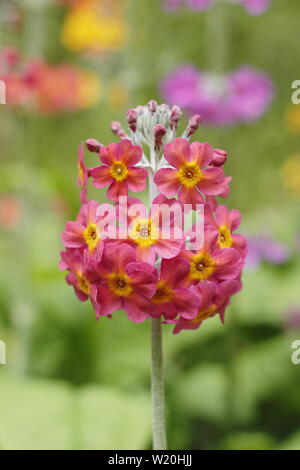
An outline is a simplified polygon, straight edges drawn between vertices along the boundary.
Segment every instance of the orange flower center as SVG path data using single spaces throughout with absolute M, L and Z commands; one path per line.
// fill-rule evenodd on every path
M 218 245 L 219 243 L 220 248 L 229 248 L 231 247 L 233 242 L 232 238 L 231 233 L 227 226 L 223 225 L 219 227 Z
M 114 161 L 111 167 L 111 175 L 115 180 L 119 182 L 122 181 L 127 178 L 128 174 L 128 169 L 126 165 L 123 162 L 119 161 Z
M 77 285 L 80 290 L 87 295 L 89 295 L 90 289 L 90 284 L 84 277 L 80 271 L 77 271 L 76 275 L 77 277 Z
M 94 223 L 89 223 L 85 230 L 84 229 L 83 236 L 85 241 L 88 247 L 89 251 L 89 252 L 93 252 L 96 248 L 99 241 L 100 241 L 100 237 L 97 225 Z
M 130 283 L 130 279 L 128 275 L 125 273 L 119 272 L 117 273 L 112 273 L 108 275 L 108 284 L 110 289 L 115 295 L 123 297 L 128 297 L 131 293 L 133 290 L 133 288 Z
M 161 281 L 157 283 L 157 289 L 155 294 L 152 298 L 151 300 L 153 303 L 160 304 L 165 303 L 171 301 L 173 292 L 171 287 L 167 285 L 164 281 Z
M 216 265 L 214 259 L 207 253 L 203 251 L 203 252 L 198 253 L 191 258 L 190 265 L 190 269 L 189 278 L 194 281 L 198 281 L 199 282 L 210 278 L 216 269 Z
M 203 178 L 203 175 L 201 170 L 199 166 L 196 162 L 185 162 L 180 168 L 177 173 L 178 178 L 181 184 L 187 188 L 192 188 L 196 186 Z

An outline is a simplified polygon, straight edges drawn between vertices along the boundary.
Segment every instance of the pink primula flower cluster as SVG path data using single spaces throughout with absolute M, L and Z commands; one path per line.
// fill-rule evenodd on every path
M 190 139 L 201 123 L 201 116 L 192 116 L 181 138 L 176 136 L 181 110 L 176 106 L 159 105 L 152 100 L 148 105 L 129 110 L 127 116 L 129 129 L 126 133 L 119 122 L 112 123 L 112 129 L 121 141 L 104 146 L 95 139 L 90 139 L 85 143 L 88 150 L 99 157 L 100 165 L 89 168 L 85 165 L 83 145 L 79 147 L 78 163 L 82 205 L 76 220 L 68 222 L 61 238 L 65 248 L 61 255 L 60 268 L 68 271 L 66 282 L 73 287 L 79 300 L 83 301 L 90 300 L 98 318 L 111 316 L 118 310 L 124 310 L 131 321 L 140 322 L 150 318 L 160 318 L 162 322 L 174 325 L 174 334 L 186 329 L 197 329 L 205 319 L 219 314 L 223 323 L 226 308 L 232 296 L 242 288 L 241 275 L 247 251 L 245 238 L 236 232 L 241 220 L 239 212 L 218 204 L 216 196 L 224 197 L 228 195 L 231 178 L 226 176 L 223 168 L 227 158 L 226 151 L 213 148 L 210 144 L 201 142 L 190 143 Z M 88 182 L 90 178 L 96 188 L 106 188 L 111 204 L 101 204 L 88 198 Z M 151 196 L 149 208 L 130 193 L 142 192 L 147 186 L 148 182 Z M 192 212 L 200 219 L 186 230 L 184 223 L 185 214 Z M 203 232 L 202 243 L 194 243 Z M 146 155 L 145 146 L 149 146 L 150 154 Z

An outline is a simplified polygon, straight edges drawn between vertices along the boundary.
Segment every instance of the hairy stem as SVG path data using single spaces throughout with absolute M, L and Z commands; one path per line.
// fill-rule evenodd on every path
M 162 328 L 161 321 L 158 317 L 151 319 L 151 384 L 152 406 L 152 424 L 153 446 L 153 450 L 166 450 L 167 446 L 166 440 L 165 421 L 165 406 L 164 389 L 163 366 L 162 335 Z M 153 180 L 153 173 L 149 171 L 149 210 L 153 200 L 158 194 L 157 188 Z M 157 155 L 152 154 L 153 163 L 157 162 Z
M 151 321 L 151 381 L 152 403 L 152 424 L 153 446 L 153 450 L 166 450 L 167 446 L 166 440 L 165 421 L 164 385 L 163 372 L 162 334 L 161 320 L 154 318 Z

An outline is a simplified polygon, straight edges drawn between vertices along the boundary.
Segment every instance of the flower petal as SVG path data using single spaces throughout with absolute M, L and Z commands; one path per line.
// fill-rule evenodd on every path
M 206 142 L 204 143 L 197 142 L 193 142 L 191 145 L 191 156 L 192 160 L 197 162 L 200 167 L 200 168 L 204 168 L 208 166 L 211 162 L 213 158 L 213 149 L 210 144 Z
M 83 236 L 83 232 L 84 228 L 80 223 L 76 222 L 67 222 L 65 227 L 65 231 L 63 232 L 61 236 L 63 244 L 67 247 L 72 248 L 78 248 L 83 247 L 85 246 L 85 242 Z
M 147 178 L 148 174 L 146 169 L 142 168 L 129 167 L 128 170 L 128 174 L 126 180 L 129 190 L 130 190 L 134 192 L 140 192 L 142 191 L 146 188 L 147 184 Z
M 128 298 L 124 298 L 123 302 L 124 308 L 128 316 L 128 318 L 134 322 L 142 322 L 149 317 L 149 313 L 151 306 L 150 301 L 140 295 L 133 293 Z
M 154 176 L 154 181 L 158 188 L 161 193 L 166 196 L 170 196 L 175 195 L 178 191 L 180 184 L 179 180 L 177 176 L 177 171 L 173 169 L 166 168 L 164 168 L 157 171 Z
M 117 157 L 117 160 L 121 161 L 127 166 L 133 166 L 137 164 L 142 158 L 142 148 L 139 146 L 133 145 L 130 140 L 126 139 L 122 139 L 117 145 L 117 149 L 116 153 Z
M 164 156 L 167 161 L 171 165 L 176 168 L 180 168 L 185 162 L 190 160 L 190 144 L 186 139 L 182 138 L 176 138 L 173 142 L 164 146 Z
M 180 262 L 177 257 L 176 259 L 163 259 L 161 263 L 160 279 L 166 282 L 169 286 L 173 287 L 179 286 L 182 281 L 184 280 L 190 269 L 190 265 L 188 261 L 182 258 L 181 257 Z
M 223 189 L 222 183 L 224 182 L 225 176 L 223 170 L 219 168 L 214 167 L 210 167 L 203 171 L 203 178 L 197 186 L 199 190 L 205 194 L 215 196 L 213 195 L 218 195 L 222 193 Z
M 108 198 L 113 201 L 117 201 L 120 196 L 127 196 L 128 194 L 128 187 L 126 181 L 114 181 L 109 187 L 107 193 Z
M 179 288 L 174 290 L 173 294 L 173 298 L 172 300 L 177 309 L 180 316 L 187 319 L 192 319 L 196 317 L 200 303 L 200 299 L 190 289 L 184 288 Z
M 107 146 L 101 146 L 100 149 L 100 160 L 105 164 L 109 166 L 111 166 L 114 161 L 117 160 L 117 145 L 116 143 L 112 143 Z
M 111 175 L 110 169 L 109 167 L 105 165 L 101 165 L 101 166 L 96 167 L 91 170 L 90 175 L 93 179 L 93 186 L 97 187 L 98 188 L 102 188 L 107 186 L 113 181 L 114 181 L 112 176 Z
M 170 259 L 176 257 L 179 253 L 181 249 L 183 244 L 183 240 L 172 240 L 158 239 L 155 245 L 155 249 L 158 255 L 163 258 Z
M 197 205 L 205 203 L 204 202 L 204 201 L 201 194 L 197 191 L 196 187 L 192 188 L 181 187 L 181 188 L 178 194 L 178 199 L 182 206 L 187 205 L 191 205 L 192 210 L 197 210 Z M 187 209 L 186 207 L 186 211 L 187 213 Z
M 110 315 L 117 310 L 121 308 L 122 305 L 121 298 L 115 295 L 109 288 L 106 282 L 101 282 L 98 287 L 98 291 L 97 300 L 101 308 L 100 313 L 101 316 L 106 316 Z

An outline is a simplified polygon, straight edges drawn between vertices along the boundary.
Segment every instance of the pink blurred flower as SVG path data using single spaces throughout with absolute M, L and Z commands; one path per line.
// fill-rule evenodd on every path
M 91 176 L 94 180 L 93 185 L 98 188 L 102 188 L 109 186 L 107 193 L 108 198 L 115 201 L 121 196 L 128 196 L 128 190 L 135 192 L 143 191 L 146 187 L 147 183 L 147 171 L 143 168 L 136 167 L 136 164 L 140 162 L 142 157 L 142 147 L 131 144 L 130 140 L 124 139 L 120 142 L 110 144 L 106 147 L 102 146 L 100 149 L 100 159 L 103 164 L 91 170 Z
M 161 84 L 161 91 L 164 97 L 169 101 L 178 103 L 181 106 L 190 114 L 198 113 L 202 115 L 204 123 L 210 125 L 230 125 L 257 120 L 264 113 L 272 101 L 274 93 L 273 85 L 271 79 L 266 75 L 253 69 L 248 66 L 244 66 L 229 74 L 224 76 L 200 71 L 192 65 L 183 65 L 174 70 Z
M 157 171 L 154 177 L 154 180 L 160 192 L 166 196 L 172 196 L 178 194 L 179 201 L 183 204 L 191 204 L 194 210 L 197 204 L 203 203 L 203 195 L 207 195 L 211 196 L 220 195 L 224 190 L 225 175 L 222 169 L 210 166 L 213 159 L 213 148 L 207 143 L 203 143 L 195 142 L 190 145 L 186 139 L 178 138 L 171 143 L 164 146 L 164 154 L 165 158 L 172 168 L 163 168 Z

